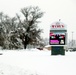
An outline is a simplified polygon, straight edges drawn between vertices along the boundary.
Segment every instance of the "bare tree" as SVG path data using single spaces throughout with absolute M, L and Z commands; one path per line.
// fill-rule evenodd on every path
M 42 30 L 37 28 L 37 25 L 40 21 L 37 20 L 43 16 L 43 12 L 40 12 L 42 11 L 38 8 L 40 7 L 27 7 L 22 9 L 21 8 L 21 12 L 24 16 L 25 17 L 23 21 L 20 19 L 19 15 L 17 15 L 17 17 L 19 21 L 19 25 L 22 25 L 25 30 L 25 32 L 24 32 L 20 35 L 20 39 L 21 38 L 24 45 L 25 50 L 26 48 L 26 46 L 30 43 L 34 43 L 32 42 L 36 43 L 38 38 L 39 40 L 40 38 L 40 34 Z

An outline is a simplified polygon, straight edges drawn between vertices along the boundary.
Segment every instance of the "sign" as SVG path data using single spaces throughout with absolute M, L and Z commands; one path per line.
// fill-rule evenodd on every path
M 65 38 L 66 36 L 64 32 L 50 32 L 50 45 L 65 45 Z
M 60 22 L 55 22 L 51 24 L 50 29 L 51 30 L 66 30 L 66 26 L 63 24 L 65 23 L 63 23 L 59 21 Z

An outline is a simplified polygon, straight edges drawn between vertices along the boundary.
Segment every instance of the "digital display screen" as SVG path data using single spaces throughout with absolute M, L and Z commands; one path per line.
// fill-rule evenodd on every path
M 50 45 L 65 45 L 65 33 L 61 32 L 50 32 Z

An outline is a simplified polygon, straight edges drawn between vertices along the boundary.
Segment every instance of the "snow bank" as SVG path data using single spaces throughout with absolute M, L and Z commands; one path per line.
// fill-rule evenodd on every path
M 7 64 L 0 63 L 0 75 L 37 75 L 37 73 L 33 73 L 33 72 L 22 69 L 16 66 L 7 65 Z
M 76 68 L 76 52 L 67 52 L 66 51 L 65 56 L 60 55 L 54 56 L 51 55 L 51 51 L 40 51 L 36 49 L 32 49 L 28 50 L 28 49 L 26 50 L 17 50 L 19 51 L 15 50 L 8 50 L 0 51 L 0 53 L 3 53 L 3 55 L 0 55 L 0 75 L 76 75 L 76 70 L 75 72 Z

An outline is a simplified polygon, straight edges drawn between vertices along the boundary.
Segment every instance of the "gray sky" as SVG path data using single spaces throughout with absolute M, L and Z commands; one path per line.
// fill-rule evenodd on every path
M 49 31 L 51 23 L 59 20 L 60 18 L 61 20 L 61 22 L 65 23 L 67 26 L 68 32 L 68 36 L 71 40 L 72 36 L 72 32 L 75 32 L 73 34 L 75 35 L 73 36 L 75 40 L 76 34 L 75 30 L 76 32 L 76 0 L 0 0 L 0 12 L 2 12 L 3 10 L 4 14 L 6 14 L 10 16 L 15 16 L 15 13 L 19 13 L 21 8 L 32 5 L 33 6 L 39 6 L 40 9 L 44 12 L 45 12 L 44 16 L 39 20 L 43 21 L 39 24 L 39 28 L 40 26 L 43 30 L 44 28 L 44 33 L 41 35 L 44 37 L 49 37 Z

